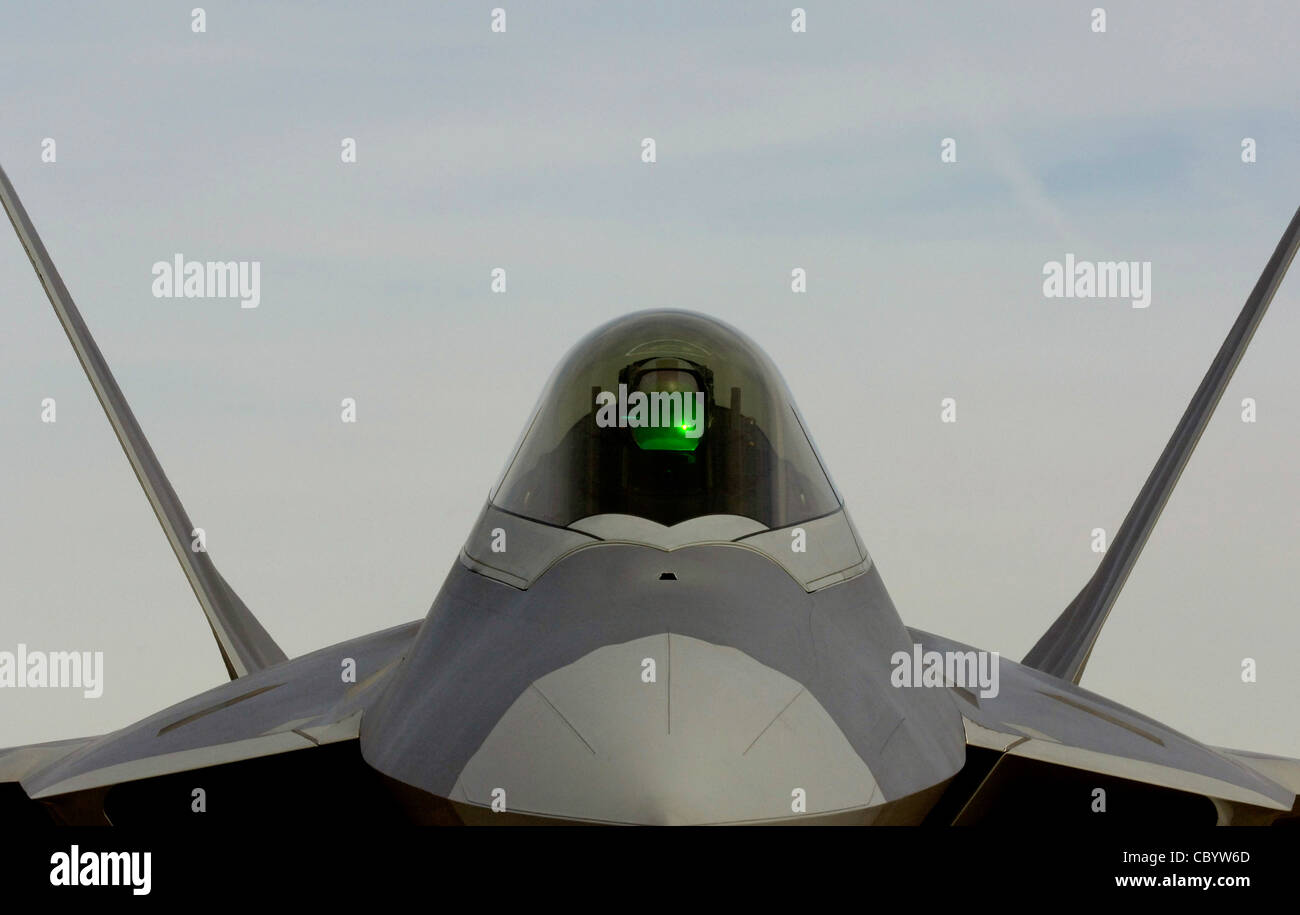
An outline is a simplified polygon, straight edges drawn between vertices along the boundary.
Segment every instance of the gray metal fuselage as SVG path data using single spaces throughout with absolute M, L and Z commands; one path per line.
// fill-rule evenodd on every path
M 830 817 L 860 822 L 916 820 L 965 759 L 961 717 L 946 689 L 900 689 L 890 685 L 891 655 L 912 649 L 912 642 L 874 568 L 810 594 L 781 566 L 756 549 L 729 543 L 685 546 L 672 552 L 640 544 L 597 542 L 566 554 L 525 591 L 488 578 L 459 563 L 453 568 L 408 653 L 361 726 L 361 754 L 379 772 L 430 797 L 452 800 L 463 818 L 474 819 L 476 809 L 556 819 L 624 823 L 718 823 Z

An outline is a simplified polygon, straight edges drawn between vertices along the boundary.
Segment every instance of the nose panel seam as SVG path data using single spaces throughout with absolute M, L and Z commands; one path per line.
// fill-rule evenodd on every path
M 794 703 L 798 698 L 806 692 L 806 688 L 802 687 L 790 700 L 772 719 L 758 734 L 742 754 L 742 756 L 746 755 L 754 746 Z
M 531 687 L 555 713 L 572 732 L 587 748 L 594 756 L 598 755 L 590 743 L 582 735 L 577 729 L 549 698 L 542 692 L 535 682 Z

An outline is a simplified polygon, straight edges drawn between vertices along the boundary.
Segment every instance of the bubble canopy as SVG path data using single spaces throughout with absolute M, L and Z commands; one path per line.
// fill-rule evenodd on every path
M 758 346 L 734 328 L 706 316 L 686 311 L 652 311 L 630 314 L 599 327 L 569 350 L 543 389 L 531 421 L 491 498 L 492 505 L 520 516 L 563 527 L 585 518 L 605 514 L 633 515 L 668 526 L 706 515 L 742 516 L 774 529 L 828 515 L 842 505 L 809 439 L 778 369 Z

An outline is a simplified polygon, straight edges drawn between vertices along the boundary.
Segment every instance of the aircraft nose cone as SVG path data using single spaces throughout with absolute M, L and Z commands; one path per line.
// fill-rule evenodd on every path
M 599 649 L 534 681 L 512 704 L 462 770 L 449 797 L 469 820 L 483 821 L 520 815 L 612 823 L 661 824 L 724 823 L 823 818 L 867 820 L 885 801 L 874 777 L 819 701 L 800 684 L 738 650 L 675 634 L 658 634 Z

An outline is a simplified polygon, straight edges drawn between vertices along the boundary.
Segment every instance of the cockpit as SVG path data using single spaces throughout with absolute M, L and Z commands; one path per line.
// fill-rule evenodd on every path
M 837 511 L 841 503 L 817 456 L 779 372 L 762 350 L 737 330 L 706 316 L 680 311 L 641 312 L 607 323 L 578 343 L 562 361 L 541 393 L 535 413 L 492 497 L 492 504 L 513 514 L 563 528 L 596 515 L 628 515 L 667 526 L 714 514 L 749 519 L 767 529 L 781 528 Z
M 715 319 L 682 310 L 630 314 L 597 328 L 569 351 L 544 387 L 529 422 L 462 551 L 461 561 L 475 572 L 524 590 L 572 553 L 596 547 L 637 545 L 665 551 L 708 545 L 757 551 L 777 563 L 810 592 L 864 573 L 871 562 L 813 446 L 780 373 L 760 348 L 738 331 Z M 664 580 L 673 580 L 672 562 L 665 562 Z

